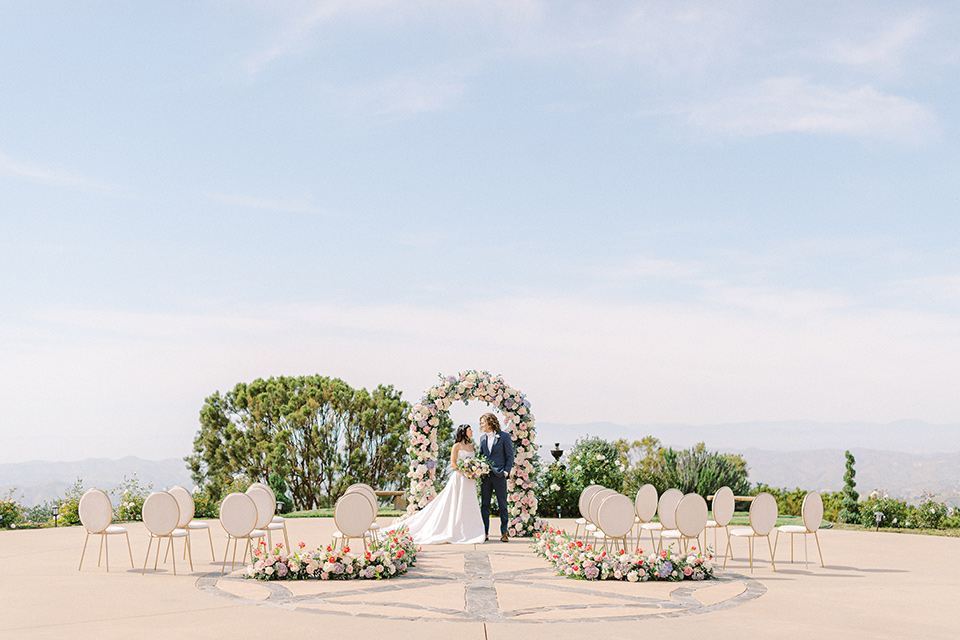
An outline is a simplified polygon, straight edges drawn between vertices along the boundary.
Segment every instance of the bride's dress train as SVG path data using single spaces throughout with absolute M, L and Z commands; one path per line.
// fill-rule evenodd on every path
M 397 522 L 385 530 L 389 531 L 403 526 L 407 527 L 414 541 L 418 544 L 475 544 L 484 542 L 485 534 L 477 494 L 476 481 L 454 471 L 443 490 L 421 510 Z M 459 454 L 461 458 L 474 457 L 472 453 L 464 451 Z

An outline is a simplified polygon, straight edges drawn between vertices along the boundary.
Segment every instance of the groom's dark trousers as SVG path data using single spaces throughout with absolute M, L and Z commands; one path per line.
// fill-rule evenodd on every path
M 501 534 L 506 535 L 508 530 L 507 487 L 506 476 L 497 474 L 494 470 L 482 477 L 481 486 L 481 514 L 484 525 L 485 534 L 488 534 L 489 528 L 491 508 L 491 497 L 493 492 L 496 491 L 501 527 Z

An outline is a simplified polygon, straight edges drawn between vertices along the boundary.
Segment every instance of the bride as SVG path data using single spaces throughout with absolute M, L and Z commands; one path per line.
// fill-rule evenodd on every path
M 392 530 L 400 526 L 406 526 L 415 542 L 419 544 L 474 544 L 484 542 L 485 534 L 477 494 L 477 485 L 476 480 L 469 478 L 455 468 L 458 460 L 473 457 L 475 454 L 472 442 L 472 429 L 468 424 L 458 426 L 451 454 L 451 465 L 453 471 L 447 484 L 441 492 L 421 510 L 394 524 L 387 530 Z

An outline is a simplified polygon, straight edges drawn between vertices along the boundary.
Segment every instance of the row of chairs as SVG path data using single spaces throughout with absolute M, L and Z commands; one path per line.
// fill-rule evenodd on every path
M 378 511 L 378 499 L 374 490 L 370 485 L 363 483 L 355 483 L 349 487 L 341 498 L 335 503 L 334 514 L 335 530 L 333 534 L 333 547 L 345 548 L 351 539 L 361 539 L 365 550 L 367 549 L 367 540 L 378 540 L 379 526 L 376 522 Z
M 164 563 L 171 554 L 174 539 L 184 538 L 184 559 L 188 558 L 193 571 L 190 532 L 207 529 L 212 558 L 215 563 L 215 552 L 209 522 L 194 520 L 195 504 L 192 494 L 184 487 L 176 486 L 167 491 L 155 491 L 146 498 L 142 507 L 142 520 L 150 536 L 143 571 L 145 573 L 153 543 L 156 538 L 157 546 L 154 569 L 158 567 L 160 547 L 163 539 L 168 540 Z M 285 520 L 276 514 L 276 498 L 270 486 L 255 482 L 245 493 L 232 493 L 225 498 L 220 508 L 220 522 L 227 535 L 227 547 L 224 554 L 224 569 L 230 542 L 234 542 L 234 566 L 238 540 L 260 538 L 266 535 L 272 542 L 271 531 L 282 530 L 285 542 L 289 546 Z M 90 535 L 101 535 L 98 567 L 105 558 L 107 571 L 109 571 L 109 546 L 108 539 L 110 535 L 125 535 L 131 566 L 134 567 L 128 532 L 124 527 L 112 524 L 113 508 L 109 496 L 101 489 L 90 489 L 82 496 L 78 506 L 78 513 L 86 534 L 78 571 L 82 567 Z M 175 553 L 172 569 L 176 575 Z
M 731 539 L 747 537 L 751 571 L 753 570 L 754 540 L 763 536 L 767 539 L 773 568 L 777 543 L 780 532 L 791 535 L 791 563 L 794 558 L 793 539 L 795 535 L 804 535 L 805 560 L 808 564 L 806 540 L 811 533 L 815 538 L 822 566 L 823 561 L 817 534 L 823 515 L 822 497 L 816 492 L 808 492 L 801 507 L 803 525 L 787 525 L 776 527 L 778 508 L 775 497 L 765 492 L 755 497 L 750 508 L 750 528 L 730 529 L 736 498 L 729 487 L 722 487 L 713 498 L 713 519 L 709 520 L 706 500 L 696 493 L 684 494 L 677 489 L 669 489 L 658 497 L 656 488 L 648 484 L 641 487 L 633 501 L 614 490 L 595 485 L 588 486 L 581 494 L 579 502 L 581 517 L 576 522 L 575 537 L 586 539 L 593 537 L 608 547 L 629 549 L 631 540 L 635 540 L 635 549 L 639 548 L 643 532 L 649 532 L 652 546 L 660 552 L 666 540 L 671 546 L 675 540 L 686 552 L 695 540 L 701 549 L 705 546 L 707 529 L 714 529 L 714 548 L 717 549 L 717 531 L 722 528 L 726 534 L 724 565 L 728 556 L 733 557 Z M 775 529 L 776 537 L 771 546 L 770 535 Z

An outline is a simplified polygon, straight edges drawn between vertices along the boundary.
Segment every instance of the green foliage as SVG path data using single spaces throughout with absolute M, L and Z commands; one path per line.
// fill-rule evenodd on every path
M 730 487 L 736 495 L 745 495 L 750 489 L 748 479 L 748 468 L 745 460 L 740 455 L 726 454 L 706 450 L 704 443 L 700 443 L 695 447 L 677 452 L 669 448 L 664 456 L 671 475 L 676 477 L 676 486 L 684 493 L 697 493 L 703 496 L 711 495 L 724 486 Z
M 877 526 L 876 513 L 882 514 L 879 526 L 889 528 L 902 528 L 907 526 L 909 511 L 909 505 L 904 501 L 889 497 L 887 494 L 873 491 L 866 501 L 859 504 L 859 521 L 863 526 L 872 528 Z
M 14 497 L 15 490 L 10 489 L 5 497 L 0 497 L 0 529 L 7 529 L 14 528 L 23 520 L 23 510 L 18 499 Z
M 676 486 L 677 482 L 675 469 L 668 465 L 667 456 L 668 449 L 663 448 L 659 439 L 652 436 L 647 436 L 630 444 L 622 439 L 617 441 L 616 445 L 627 460 L 628 464 L 625 474 L 624 488 L 626 495 L 634 496 L 643 484 L 652 484 L 657 490 L 658 494 L 662 494 L 666 489 Z
M 920 504 L 913 509 L 909 517 L 910 525 L 918 528 L 935 529 L 945 528 L 949 513 L 949 509 L 944 503 L 936 502 L 930 494 L 924 494 Z
M 198 519 L 211 519 L 219 517 L 219 505 L 217 501 L 213 500 L 207 492 L 200 490 L 194 490 L 193 495 L 195 507 L 194 513 L 194 517 Z
M 856 489 L 855 472 L 855 458 L 848 449 L 845 453 L 846 461 L 846 471 L 843 478 L 845 483 L 843 490 L 844 497 L 841 510 L 838 516 L 838 521 L 844 523 L 853 523 L 862 518 L 862 513 L 858 505 L 859 495 Z
M 543 517 L 557 517 L 559 507 L 560 517 L 579 517 L 578 503 L 579 493 L 571 489 L 567 466 L 561 463 L 555 462 L 545 468 L 541 468 L 537 473 L 537 486 L 535 492 L 538 503 L 538 514 Z
M 223 395 L 218 392 L 207 398 L 200 414 L 201 428 L 194 441 L 194 454 L 186 458 L 194 479 L 215 503 L 221 500 L 236 475 L 241 474 L 266 483 L 273 473 L 284 479 L 295 509 L 305 509 L 330 505 L 354 482 L 365 482 L 377 488 L 391 488 L 404 481 L 406 475 L 405 442 L 407 427 L 405 416 L 409 408 L 392 386 L 379 386 L 374 391 L 354 390 L 341 380 L 317 376 L 258 379 L 250 383 L 240 383 L 231 391 Z
M 69 488 L 64 496 L 61 500 L 60 510 L 59 523 L 63 525 L 75 525 L 80 524 L 78 509 L 80 500 L 84 492 L 83 483 L 82 479 L 77 478 L 76 482 Z
M 585 437 L 578 439 L 569 455 L 567 465 L 568 488 L 574 492 L 577 497 L 584 488 L 592 484 L 596 484 L 619 491 L 623 489 L 625 465 L 624 456 L 615 444 L 597 437 Z
M 114 519 L 120 521 L 142 521 L 142 507 L 146 497 L 154 490 L 151 482 L 146 487 L 142 486 L 135 471 L 129 477 L 125 475 L 123 481 L 117 488 L 110 492 L 114 510 Z
M 282 477 L 275 473 L 269 476 L 269 484 L 275 495 L 277 504 L 276 509 L 277 513 L 284 514 L 291 512 L 293 509 L 293 504 L 287 493 L 287 487 Z
M 40 505 L 23 508 L 23 521 L 35 525 L 43 525 L 48 523 L 52 524 L 54 519 L 53 516 L 53 503 L 47 501 Z
M 767 492 L 773 495 L 777 501 L 779 514 L 785 516 L 802 516 L 802 504 L 808 490 L 797 487 L 793 489 L 774 488 L 764 484 L 759 484 L 746 495 L 757 495 L 762 492 Z M 823 519 L 830 522 L 835 522 L 840 510 L 843 494 L 840 490 L 836 492 L 821 492 L 824 508 Z

